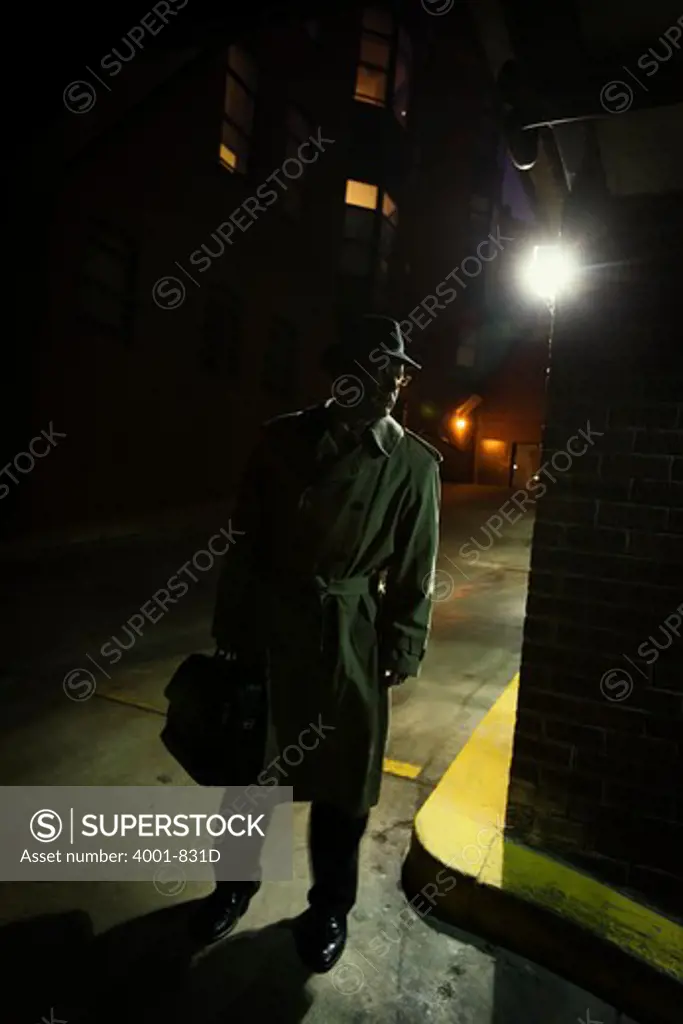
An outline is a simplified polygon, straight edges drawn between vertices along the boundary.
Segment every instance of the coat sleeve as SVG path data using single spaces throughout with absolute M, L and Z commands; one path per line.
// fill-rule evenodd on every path
M 380 663 L 382 668 L 410 676 L 417 676 L 425 653 L 431 625 L 432 609 L 432 584 L 438 546 L 439 527 L 440 477 L 436 461 L 429 465 L 426 478 L 422 478 L 401 514 L 397 525 L 395 555 L 389 567 L 379 623 Z
M 261 434 L 244 470 L 231 520 L 236 529 L 245 532 L 226 554 L 219 578 L 212 628 L 212 636 L 220 647 L 250 649 L 257 639 L 261 617 L 259 613 L 259 592 L 263 596 L 259 582 L 261 574 L 260 569 L 264 555 L 263 545 L 265 525 L 264 519 L 268 498 L 266 491 L 268 483 L 267 448 L 266 430 L 262 427 Z

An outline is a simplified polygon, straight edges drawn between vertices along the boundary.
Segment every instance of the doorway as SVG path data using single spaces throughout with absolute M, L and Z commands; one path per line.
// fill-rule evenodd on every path
M 510 484 L 512 488 L 525 488 L 533 476 L 537 473 L 540 466 L 540 443 L 523 443 L 513 442 L 510 471 Z

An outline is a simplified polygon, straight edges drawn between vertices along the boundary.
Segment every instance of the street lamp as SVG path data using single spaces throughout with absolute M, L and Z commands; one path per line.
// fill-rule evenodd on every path
M 534 246 L 531 256 L 522 267 L 521 278 L 523 286 L 527 292 L 552 304 L 558 295 L 566 293 L 575 282 L 579 268 L 578 261 L 571 250 L 561 245 L 541 245 Z
M 463 449 L 467 446 L 470 438 L 470 431 L 471 423 L 470 419 L 462 414 L 459 409 L 457 410 L 448 417 L 447 427 L 450 437 L 457 447 Z

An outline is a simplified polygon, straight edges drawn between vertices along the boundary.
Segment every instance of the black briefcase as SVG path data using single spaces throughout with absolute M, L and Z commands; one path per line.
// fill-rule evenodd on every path
M 255 783 L 263 768 L 267 727 L 266 674 L 241 668 L 237 662 L 196 653 L 188 657 L 178 668 L 164 691 L 169 703 L 161 739 L 167 749 L 194 781 L 201 785 L 214 786 L 247 786 Z

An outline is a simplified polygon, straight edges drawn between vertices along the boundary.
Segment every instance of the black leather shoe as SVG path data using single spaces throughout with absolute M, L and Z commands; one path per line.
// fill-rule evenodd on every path
M 297 951 L 303 964 L 314 973 L 326 973 L 338 962 L 345 948 L 347 937 L 347 922 L 345 916 L 326 913 L 310 907 L 295 923 L 294 934 Z
M 234 928 L 247 911 L 254 891 L 235 890 L 227 892 L 217 889 L 200 902 L 191 920 L 190 927 L 191 936 L 197 942 L 203 945 L 209 945 L 227 936 Z

